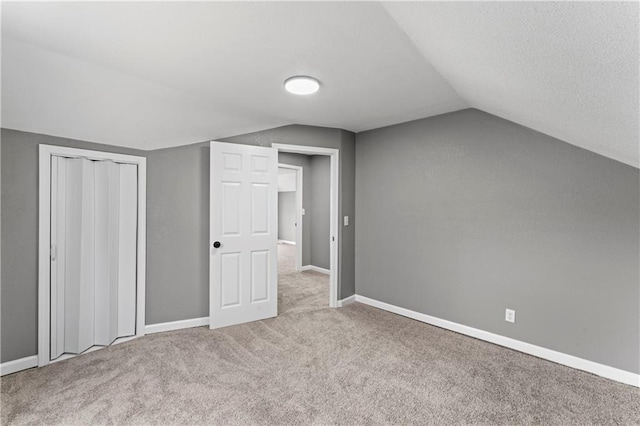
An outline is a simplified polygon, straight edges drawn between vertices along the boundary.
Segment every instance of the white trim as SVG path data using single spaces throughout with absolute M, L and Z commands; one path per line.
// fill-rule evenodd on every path
M 356 295 L 353 295 L 346 298 L 342 299 L 338 301 L 338 307 L 343 307 L 356 302 Z
M 286 144 L 272 143 L 272 148 L 276 148 L 279 152 L 284 152 L 300 154 L 307 155 L 332 155 L 339 151 L 337 148 L 330 148 L 311 146 Z
M 34 355 L 7 362 L 0 364 L 0 375 L 2 376 L 31 368 L 38 367 L 38 356 Z
M 328 269 L 323 268 L 313 265 L 306 265 L 301 268 L 301 271 L 313 271 L 318 272 L 324 274 L 331 275 L 331 271 Z
M 146 169 L 146 158 L 142 157 L 137 157 L 141 160 L 138 164 L 138 206 L 137 267 L 137 278 L 136 283 L 137 287 L 136 324 L 136 336 L 141 337 L 145 335 L 146 309 L 146 228 L 146 210 L 147 212 L 146 199 L 147 178 Z
M 281 244 L 294 245 L 295 247 L 296 243 L 295 241 L 291 241 L 278 239 L 278 243 Z
M 57 358 L 49 361 L 50 365 L 51 364 L 69 359 L 85 354 L 106 348 L 112 346 L 127 342 L 138 338 L 138 335 L 134 335 L 132 336 L 120 337 L 113 341 L 110 345 L 106 346 L 100 345 L 95 345 L 82 352 L 78 354 L 64 353 Z
M 141 336 L 135 335 L 134 336 L 130 336 L 117 338 L 114 342 L 111 343 L 111 347 L 112 346 L 130 341 L 136 339 Z
M 304 171 L 302 166 L 298 166 L 281 163 L 277 163 L 279 168 L 284 168 L 296 170 L 296 220 L 297 224 L 296 229 L 296 243 L 295 241 L 296 248 L 295 265 L 296 271 L 301 271 L 302 265 L 302 250 L 303 228 L 303 224 L 304 218 L 302 213 L 303 209 L 303 175 Z
M 145 330 L 146 334 L 151 334 L 182 329 L 195 327 L 208 326 L 210 323 L 210 317 L 202 317 L 198 318 L 168 322 L 146 325 Z
M 90 353 L 99 350 L 100 350 L 105 348 L 109 346 L 95 345 L 90 347 L 84 351 L 78 354 L 66 353 L 64 353 L 57 358 L 54 359 L 49 361 L 49 364 L 57 363 L 58 362 L 77 357 L 77 356 Z M 112 344 L 116 344 L 116 342 L 118 339 L 112 343 Z M 135 338 L 138 336 L 132 336 Z
M 52 364 L 74 358 L 80 355 L 89 353 L 103 348 L 104 347 L 98 346 L 92 346 L 83 352 L 79 354 L 76 354 L 64 353 L 57 358 L 53 359 L 49 361 L 49 364 Z
M 439 318 L 396 306 L 360 295 L 356 295 L 354 299 L 358 302 L 442 328 L 502 346 L 573 368 L 581 370 L 619 382 L 640 388 L 640 374 L 637 374 L 570 355 L 514 339 Z
M 50 199 L 51 177 L 51 155 L 48 151 L 47 147 L 41 145 L 39 149 L 39 185 L 38 189 L 39 197 L 39 233 L 38 262 L 39 266 L 38 271 L 38 365 L 43 366 L 49 364 L 50 350 L 50 241 L 51 237 L 50 232 L 50 216 L 51 210 Z
M 303 202 L 303 190 L 304 192 L 303 181 L 304 171 L 302 167 L 299 167 L 296 172 L 296 219 L 297 223 L 296 228 L 296 262 L 295 266 L 297 271 L 300 271 L 302 266 L 302 254 L 304 217 L 303 213 L 304 209 Z
M 49 145 L 39 144 L 39 219 L 38 232 L 39 236 L 38 251 L 38 366 L 43 366 L 49 364 L 50 350 L 50 252 L 51 243 L 50 224 L 51 159 L 53 155 L 78 158 L 86 158 L 92 160 L 111 160 L 117 162 L 137 165 L 138 175 L 137 271 L 136 336 L 143 336 L 145 331 L 146 241 L 146 158 L 143 157 Z
M 329 155 L 331 163 L 330 168 L 330 252 L 330 277 L 329 306 L 334 308 L 338 307 L 338 285 L 339 259 L 338 255 L 339 249 L 340 228 L 339 207 L 339 172 L 340 166 L 339 153 L 339 149 L 310 146 L 282 144 L 273 143 L 272 147 L 276 149 L 280 152 L 285 152 L 309 155 Z

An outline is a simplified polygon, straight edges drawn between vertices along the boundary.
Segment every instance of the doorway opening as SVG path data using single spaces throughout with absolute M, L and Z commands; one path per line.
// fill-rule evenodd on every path
M 210 141 L 210 209 L 209 284 L 210 328 L 214 329 L 278 316 L 278 234 L 278 151 L 307 155 L 328 156 L 330 173 L 329 202 L 329 232 L 325 239 L 329 241 L 329 281 L 328 298 L 330 307 L 337 307 L 339 230 L 338 225 L 338 149 L 276 144 L 269 147 Z M 302 264 L 301 270 L 313 266 Z
M 327 306 L 337 307 L 338 269 L 338 149 L 279 144 L 272 144 L 278 151 L 279 180 L 278 187 L 278 276 L 279 312 L 296 311 L 320 308 Z

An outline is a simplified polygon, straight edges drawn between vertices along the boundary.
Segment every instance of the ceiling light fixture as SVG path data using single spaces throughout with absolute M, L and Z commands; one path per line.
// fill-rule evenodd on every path
M 289 92 L 298 95 L 307 95 L 315 93 L 319 90 L 320 84 L 318 80 L 312 77 L 306 76 L 295 76 L 287 79 L 284 83 L 285 89 Z

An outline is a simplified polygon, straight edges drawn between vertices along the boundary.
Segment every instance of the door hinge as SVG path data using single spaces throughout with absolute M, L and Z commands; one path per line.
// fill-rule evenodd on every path
M 57 250 L 55 245 L 51 245 L 50 248 L 50 253 L 51 261 L 55 261 L 56 259 Z

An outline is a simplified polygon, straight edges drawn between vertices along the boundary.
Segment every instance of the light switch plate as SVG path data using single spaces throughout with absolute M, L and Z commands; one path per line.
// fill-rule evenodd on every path
M 349 226 L 349 216 L 344 216 L 344 226 Z

